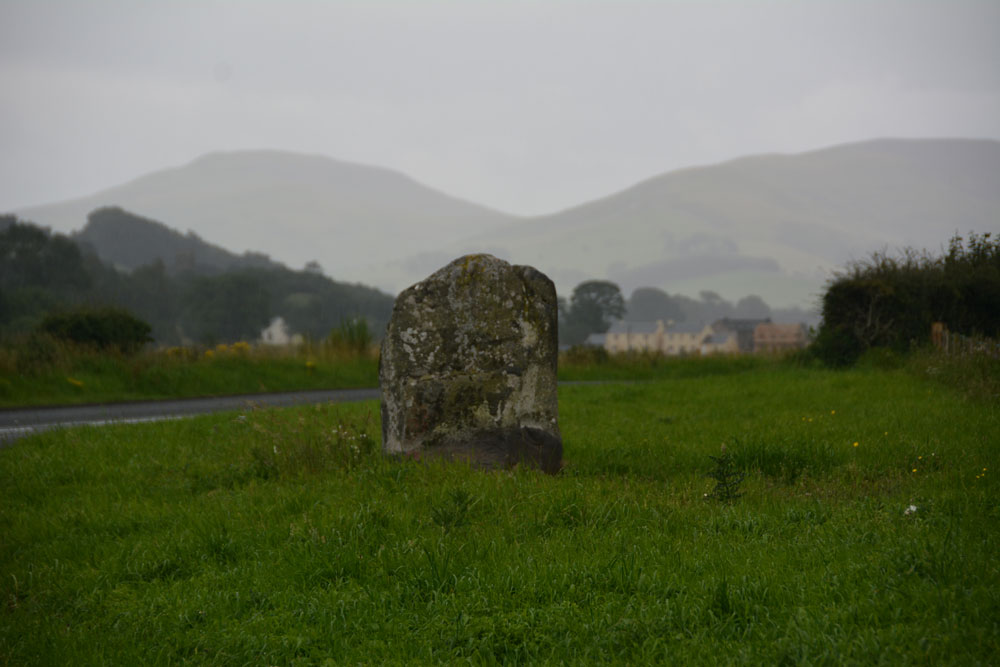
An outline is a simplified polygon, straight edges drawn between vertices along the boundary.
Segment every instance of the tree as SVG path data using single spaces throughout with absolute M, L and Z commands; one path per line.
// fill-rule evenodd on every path
M 662 290 L 654 287 L 642 287 L 634 290 L 627 304 L 627 313 L 630 320 L 641 321 L 672 320 L 676 322 L 683 321 L 685 316 L 679 302 Z
M 736 303 L 735 314 L 737 317 L 751 319 L 763 319 L 771 317 L 771 310 L 767 303 L 760 297 L 756 295 L 750 295 L 741 299 Z
M 619 287 L 614 283 L 606 281 L 585 281 L 575 288 L 563 317 L 563 329 L 560 337 L 564 343 L 575 344 L 583 342 L 590 333 L 606 333 L 613 321 L 625 315 L 625 302 Z
M 19 222 L 14 215 L 0 216 L 0 303 L 0 333 L 26 332 L 38 322 L 45 312 L 67 304 L 80 301 L 91 284 L 90 276 L 86 272 L 78 246 L 66 236 L 50 234 L 47 230 L 28 223 Z
M 185 328 L 199 340 L 208 343 L 224 341 L 255 340 L 272 317 L 268 285 L 260 274 L 249 272 L 234 272 L 212 277 L 201 277 L 192 281 L 185 294 Z
M 4 224 L 0 237 L 0 286 L 10 290 L 28 287 L 36 287 L 65 292 L 77 292 L 89 286 L 89 278 L 84 270 L 80 250 L 74 242 L 62 235 L 52 235 L 46 230 L 31 224 L 17 222 L 13 216 L 2 216 Z

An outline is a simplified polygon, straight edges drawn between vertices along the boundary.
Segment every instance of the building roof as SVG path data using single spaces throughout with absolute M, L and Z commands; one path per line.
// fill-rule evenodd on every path
M 667 329 L 667 333 L 695 334 L 700 333 L 705 329 L 706 325 L 705 323 L 695 323 L 683 322 L 673 324 Z
M 706 338 L 704 342 L 709 344 L 718 345 L 722 345 L 728 342 L 733 336 L 733 334 L 728 332 L 714 334 Z
M 757 325 L 771 323 L 771 318 L 758 319 L 742 318 L 723 318 L 713 323 L 713 327 L 719 328 L 723 328 L 735 331 L 753 331 Z
M 631 321 L 619 320 L 610 327 L 608 333 L 621 334 L 625 333 L 638 334 L 647 334 L 656 333 L 660 325 L 658 321 L 649 322 L 647 321 Z
M 593 333 L 588 335 L 588 336 L 584 342 L 584 345 L 592 346 L 596 346 L 603 347 L 606 341 L 606 334 L 598 333 Z
M 766 323 L 758 326 L 755 330 L 755 334 L 776 335 L 804 335 L 806 331 L 804 324 L 786 324 Z

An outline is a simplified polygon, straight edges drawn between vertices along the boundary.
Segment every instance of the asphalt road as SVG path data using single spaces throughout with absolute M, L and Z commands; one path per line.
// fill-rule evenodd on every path
M 6 409 L 0 410 L 0 448 L 23 436 L 58 426 L 93 425 L 112 423 L 130 423 L 174 419 L 195 415 L 234 410 L 255 406 L 279 407 L 330 402 L 350 402 L 379 398 L 379 389 L 365 389 L 325 390 L 242 395 L 219 397 L 70 406 Z

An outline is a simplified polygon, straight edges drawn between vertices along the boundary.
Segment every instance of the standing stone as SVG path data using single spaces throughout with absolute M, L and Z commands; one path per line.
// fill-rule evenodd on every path
M 557 302 L 553 281 L 532 267 L 514 266 L 485 253 L 459 258 L 398 295 L 382 346 L 379 371 L 382 400 L 383 449 L 384 453 L 469 460 L 475 466 L 489 469 L 524 464 L 539 467 L 547 473 L 559 472 L 563 447 L 557 421 Z

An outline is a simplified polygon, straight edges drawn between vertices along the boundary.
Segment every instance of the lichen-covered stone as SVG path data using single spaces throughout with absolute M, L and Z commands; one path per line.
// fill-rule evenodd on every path
M 459 258 L 398 295 L 382 346 L 379 372 L 382 397 L 383 451 L 387 453 L 467 459 L 479 467 L 491 468 L 526 463 L 554 474 L 560 467 L 562 448 L 557 419 L 557 305 L 554 285 L 545 275 L 529 266 L 513 266 L 488 254 L 477 254 Z

